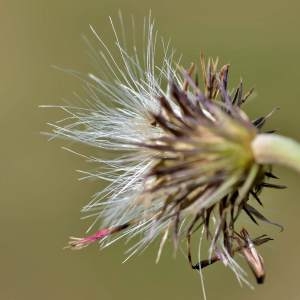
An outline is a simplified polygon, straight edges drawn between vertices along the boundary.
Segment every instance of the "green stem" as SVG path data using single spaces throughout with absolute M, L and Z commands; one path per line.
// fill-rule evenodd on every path
M 292 169 L 300 173 L 300 144 L 292 139 L 275 134 L 258 134 L 255 138 L 252 143 L 252 148 L 255 159 L 257 163 L 262 164 L 275 164 L 284 166 Z

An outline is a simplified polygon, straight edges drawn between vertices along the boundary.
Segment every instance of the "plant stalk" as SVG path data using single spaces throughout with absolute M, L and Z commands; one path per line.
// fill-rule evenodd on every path
M 254 139 L 251 144 L 254 157 L 256 162 L 260 164 L 275 164 L 284 166 L 292 169 L 300 173 L 300 144 L 292 139 L 275 134 L 258 134 Z

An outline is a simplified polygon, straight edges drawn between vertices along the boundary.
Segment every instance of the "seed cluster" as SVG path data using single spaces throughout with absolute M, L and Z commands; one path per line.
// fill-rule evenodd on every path
M 187 257 L 193 269 L 199 269 L 218 261 L 230 266 L 235 272 L 239 272 L 233 257 L 237 252 L 244 256 L 259 283 L 263 282 L 265 274 L 262 259 L 255 247 L 272 239 L 264 235 L 252 239 L 247 230 L 237 222 L 243 210 L 255 224 L 258 220 L 274 224 L 264 217 L 250 202 L 255 199 L 262 206 L 259 194 L 263 188 L 285 188 L 282 186 L 267 182 L 269 178 L 276 179 L 269 166 L 258 165 L 254 160 L 251 148 L 251 142 L 260 131 L 269 115 L 251 121 L 241 108 L 253 90 L 244 94 L 242 82 L 232 93 L 228 89 L 228 78 L 229 64 L 218 69 L 218 61 L 208 60 L 207 64 L 201 55 L 201 71 L 204 85 L 200 86 L 194 64 L 187 70 L 182 70 L 182 85 L 169 78 L 168 96 L 160 95 L 155 97 L 159 108 L 156 112 L 148 111 L 149 127 L 157 128 L 160 134 L 146 140 L 131 143 L 134 147 L 151 154 L 151 163 L 143 179 L 143 190 L 131 205 L 138 207 L 148 207 L 140 217 L 136 216 L 123 224 L 103 229 L 88 237 L 80 239 L 72 238 L 69 246 L 78 249 L 109 236 L 147 224 L 145 231 L 145 243 L 149 243 L 160 234 L 163 234 L 159 255 L 166 239 L 171 233 L 176 248 L 180 240 L 186 238 L 188 246 Z M 192 262 L 191 239 L 201 229 L 210 244 L 208 259 L 195 264 Z

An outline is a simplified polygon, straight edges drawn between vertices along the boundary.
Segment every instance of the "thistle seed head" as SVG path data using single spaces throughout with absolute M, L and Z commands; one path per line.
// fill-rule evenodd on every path
M 101 230 L 81 239 L 73 238 L 68 245 L 74 249 L 79 249 L 97 241 L 104 247 L 123 237 L 131 238 L 139 236 L 139 240 L 128 252 L 128 257 L 143 249 L 157 238 L 161 238 L 158 258 L 166 240 L 171 237 L 176 247 L 183 240 L 188 241 L 187 256 L 192 267 L 197 270 L 217 261 L 221 261 L 232 269 L 239 280 L 245 280 L 244 273 L 234 260 L 236 252 L 243 254 L 258 281 L 262 282 L 265 275 L 262 259 L 255 248 L 271 239 L 265 236 L 251 238 L 243 222 L 239 222 L 240 213 L 245 212 L 253 222 L 261 221 L 269 222 L 252 204 L 253 200 L 261 204 L 259 194 L 264 187 L 283 188 L 267 181 L 268 178 L 276 178 L 269 166 L 257 162 L 253 153 L 252 144 L 269 115 L 252 121 L 241 108 L 253 90 L 244 93 L 242 81 L 233 91 L 228 84 L 229 64 L 218 68 L 218 61 L 210 59 L 206 62 L 202 54 L 197 68 L 193 63 L 188 70 L 178 67 L 179 63 L 174 60 L 174 52 L 168 44 L 163 43 L 164 55 L 160 63 L 155 55 L 157 35 L 153 22 L 148 19 L 145 33 L 146 49 L 141 57 L 134 46 L 128 49 L 112 24 L 120 59 L 115 59 L 98 34 L 92 30 L 102 49 L 94 51 L 95 58 L 103 62 L 101 69 L 109 72 L 102 77 L 90 74 L 85 82 L 89 96 L 89 106 L 84 108 L 61 106 L 70 115 L 63 122 L 53 125 L 55 135 L 69 138 L 108 152 L 110 159 L 97 155 L 87 158 L 100 166 L 100 171 L 85 173 L 88 178 L 100 178 L 108 181 L 107 187 L 95 195 L 90 203 L 82 210 L 102 221 Z M 192 260 L 191 238 L 203 234 L 210 244 L 207 259 L 194 264 Z

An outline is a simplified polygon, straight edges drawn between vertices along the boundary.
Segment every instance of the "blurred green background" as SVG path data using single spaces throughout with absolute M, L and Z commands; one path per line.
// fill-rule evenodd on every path
M 275 106 L 281 107 L 267 125 L 299 140 L 300 76 L 299 0 L 275 1 L 173 1 L 95 0 L 77 1 L 73 0 L 53 1 L 30 0 L 24 1 L 0 0 L 1 61 L 0 82 L 1 173 L 0 178 L 1 195 L 0 226 L 0 299 L 10 300 L 19 299 L 147 299 L 202 299 L 199 276 L 191 271 L 184 257 L 179 252 L 177 259 L 173 259 L 170 246 L 165 250 L 159 265 L 154 263 L 157 244 L 151 247 L 142 255 L 125 264 L 121 264 L 126 246 L 120 243 L 100 253 L 95 245 L 79 252 L 62 250 L 69 236 L 83 234 L 89 223 L 81 220 L 79 210 L 101 186 L 101 182 L 77 182 L 78 174 L 73 170 L 90 168 L 83 160 L 61 149 L 66 142 L 59 140 L 49 142 L 39 132 L 49 130 L 45 122 L 58 120 L 62 115 L 58 111 L 37 108 L 42 104 L 61 104 L 63 98 L 72 99 L 72 92 L 81 90 L 79 81 L 50 67 L 55 65 L 85 72 L 91 69 L 86 46 L 80 36 L 84 34 L 91 37 L 88 24 L 94 25 L 98 32 L 110 35 L 111 30 L 108 15 L 117 16 L 118 9 L 122 10 L 124 16 L 132 14 L 139 19 L 148 14 L 150 7 L 157 23 L 159 31 L 165 38 L 170 37 L 178 53 L 183 53 L 185 62 L 196 61 L 201 50 L 208 55 L 220 57 L 223 63 L 231 63 L 231 83 L 237 83 L 241 76 L 245 79 L 246 87 L 256 87 L 257 97 L 249 102 L 246 108 L 251 116 L 266 114 Z M 300 259 L 299 217 L 300 207 L 299 199 L 300 188 L 298 175 L 287 170 L 277 169 L 282 182 L 290 187 L 284 191 L 269 191 L 264 193 L 265 215 L 285 225 L 283 234 L 267 226 L 261 229 L 270 233 L 277 239 L 259 249 L 264 256 L 268 274 L 265 285 L 259 286 L 253 291 L 245 287 L 240 288 L 232 273 L 218 263 L 204 272 L 208 299 L 300 299 L 299 279 Z

